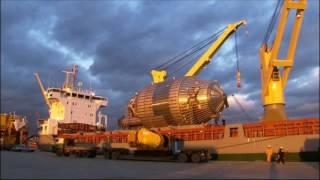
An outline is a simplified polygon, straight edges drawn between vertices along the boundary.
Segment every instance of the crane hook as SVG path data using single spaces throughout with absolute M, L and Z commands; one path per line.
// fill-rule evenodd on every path
M 237 78 L 237 88 L 240 89 L 241 87 L 241 82 L 240 71 L 238 68 L 236 76 Z

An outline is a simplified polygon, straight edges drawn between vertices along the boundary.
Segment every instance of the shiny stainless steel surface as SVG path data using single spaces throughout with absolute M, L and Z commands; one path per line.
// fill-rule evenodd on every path
M 140 126 L 149 127 L 162 127 L 170 125 L 176 126 L 177 125 L 185 125 L 205 123 L 209 121 L 210 119 L 219 117 L 220 112 L 223 110 L 226 102 L 226 96 L 223 90 L 217 81 L 200 80 L 194 77 L 184 77 L 174 80 L 169 80 L 161 83 L 150 85 L 141 90 L 137 95 L 132 98 L 128 104 L 128 112 L 125 116 L 119 123 L 122 128 L 137 126 L 137 122 L 140 121 Z

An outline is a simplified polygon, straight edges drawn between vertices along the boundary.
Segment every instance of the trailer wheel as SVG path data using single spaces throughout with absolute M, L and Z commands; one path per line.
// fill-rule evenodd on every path
M 89 158 L 90 157 L 90 153 L 86 151 L 84 151 L 83 153 L 82 151 L 83 157 L 85 157 Z
M 194 163 L 199 163 L 201 161 L 201 157 L 199 153 L 193 153 L 191 156 L 191 161 Z
M 94 151 L 90 152 L 88 154 L 89 159 L 90 158 L 95 158 L 96 156 L 96 152 Z
M 207 154 L 206 158 L 207 156 L 207 161 L 211 160 L 212 158 L 211 154 L 208 152 L 207 152 L 206 156 Z
M 188 160 L 188 156 L 184 153 L 179 153 L 178 156 L 178 161 L 181 162 L 187 162 Z
M 65 152 L 63 155 L 67 157 L 70 155 L 68 152 Z
M 60 150 L 57 150 L 56 153 L 57 156 L 62 156 L 63 154 L 64 153 Z
M 107 151 L 106 150 L 103 154 L 105 159 L 110 159 L 111 157 L 109 152 Z
M 83 157 L 83 153 L 81 152 L 76 152 L 76 156 L 79 157 Z
M 120 155 L 120 152 L 118 151 L 113 151 L 111 155 L 112 159 L 114 160 L 118 160 Z

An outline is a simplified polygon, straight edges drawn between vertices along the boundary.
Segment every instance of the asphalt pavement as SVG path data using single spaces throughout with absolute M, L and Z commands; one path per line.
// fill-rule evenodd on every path
M 68 157 L 57 157 L 55 154 L 46 152 L 15 152 L 1 151 L 1 178 L 20 179 L 26 178 L 31 179 L 82 179 L 80 178 L 91 179 L 103 178 L 106 179 L 166 179 L 207 179 L 319 179 L 319 163 L 313 162 L 288 162 L 284 165 L 275 163 L 269 163 L 262 161 L 210 161 L 206 163 L 192 164 L 194 163 L 161 162 L 139 161 L 115 160 L 106 160 L 101 155 L 93 159 L 86 158 Z

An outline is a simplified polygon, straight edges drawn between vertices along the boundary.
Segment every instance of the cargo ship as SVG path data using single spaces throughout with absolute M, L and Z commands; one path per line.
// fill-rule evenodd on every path
M 91 129 L 105 129 L 107 122 L 107 115 L 100 112 L 100 108 L 106 107 L 108 103 L 108 98 L 96 95 L 95 95 L 94 91 L 82 89 L 82 82 L 77 82 L 78 65 L 73 65 L 64 72 L 66 73 L 65 80 L 62 87 L 50 87 L 45 90 L 38 74 L 34 74 L 38 82 L 49 111 L 49 119 L 38 119 L 39 136 L 38 143 L 40 149 L 50 151 L 52 144 L 55 144 L 59 128 L 63 129 L 68 128 L 88 131 Z
M 258 122 L 254 123 L 217 125 L 211 124 L 193 125 L 173 126 L 157 128 L 151 128 L 152 131 L 167 136 L 173 136 L 178 139 L 183 140 L 183 145 L 185 150 L 190 150 L 205 149 L 209 151 L 212 160 L 265 160 L 265 153 L 268 146 L 272 147 L 275 154 L 281 146 L 288 155 L 287 160 L 298 161 L 320 161 L 320 151 L 319 132 L 320 122 L 319 118 L 310 118 L 308 119 L 291 119 L 286 122 L 280 122 L 266 123 Z M 130 146 L 129 137 L 130 130 L 113 130 L 115 131 L 101 132 L 71 133 L 60 132 L 59 137 L 67 139 L 75 139 L 81 142 L 99 144 L 111 141 L 112 147 L 116 149 L 118 148 L 125 149 L 135 149 Z

